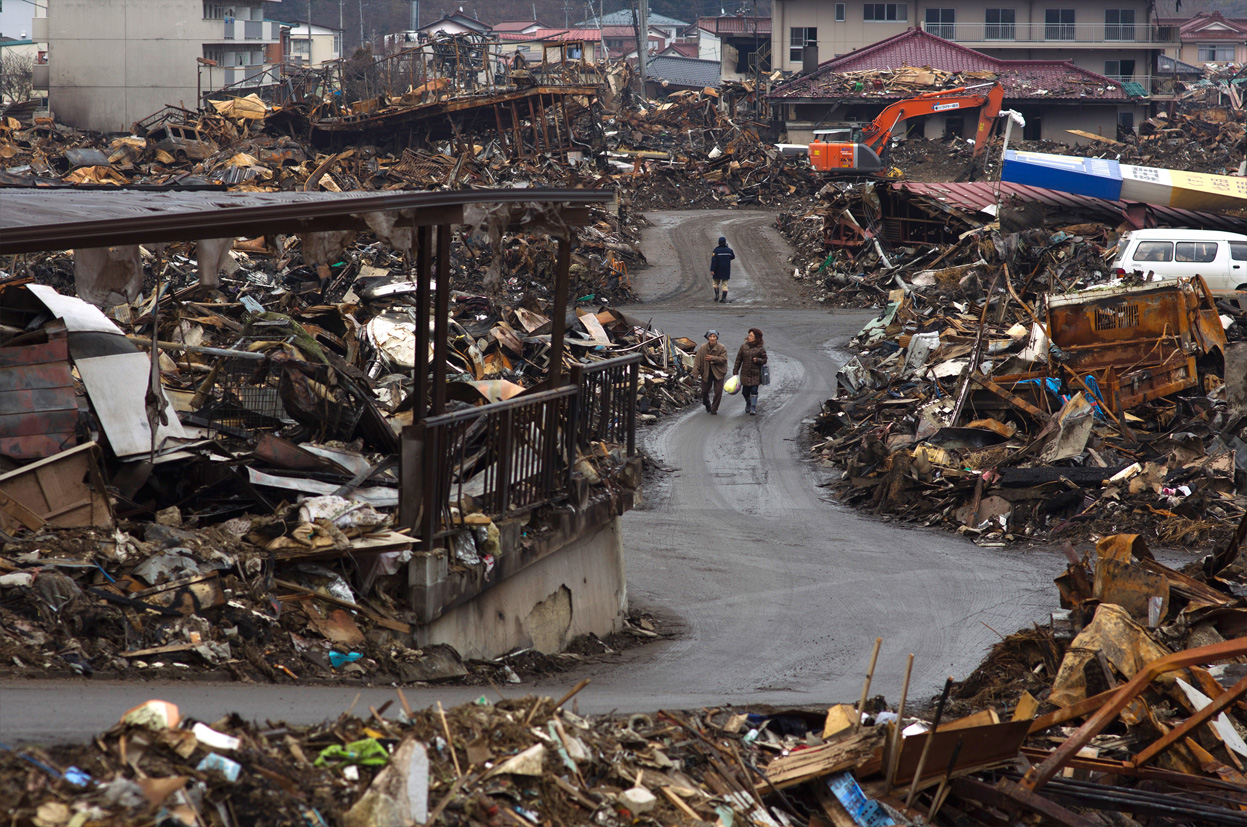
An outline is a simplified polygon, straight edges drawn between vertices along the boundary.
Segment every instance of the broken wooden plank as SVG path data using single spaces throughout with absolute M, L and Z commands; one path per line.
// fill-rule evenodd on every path
M 861 764 L 877 750 L 881 754 L 886 738 L 886 727 L 871 727 L 858 732 L 846 731 L 834 741 L 814 748 L 799 751 L 776 759 L 769 764 L 765 772 L 767 781 L 757 785 L 761 789 L 768 785 L 783 789 L 848 769 L 861 770 Z
M 982 374 L 976 371 L 970 377 L 972 381 L 1001 398 L 1016 408 L 1029 414 L 1042 422 L 1047 423 L 1053 419 L 1050 415 L 1012 393 Z

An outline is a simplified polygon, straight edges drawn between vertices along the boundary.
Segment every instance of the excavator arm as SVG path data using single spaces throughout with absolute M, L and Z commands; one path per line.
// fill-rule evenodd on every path
M 1003 88 L 997 82 L 985 93 L 970 92 L 966 87 L 927 93 L 917 97 L 897 102 L 887 107 L 868 125 L 863 129 L 861 144 L 881 156 L 891 137 L 893 130 L 898 123 L 909 117 L 965 109 L 981 108 L 973 154 L 976 158 L 985 148 L 994 120 L 1000 111 L 1003 99 Z

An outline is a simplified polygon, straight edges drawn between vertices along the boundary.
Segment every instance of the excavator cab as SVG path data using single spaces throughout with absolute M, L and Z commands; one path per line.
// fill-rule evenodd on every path
M 999 82 L 930 92 L 890 104 L 870 123 L 856 131 L 852 128 L 814 131 L 814 141 L 808 145 L 808 154 L 812 168 L 829 175 L 858 175 L 895 177 L 890 170 L 884 174 L 885 166 L 882 159 L 897 124 L 911 117 L 969 109 L 980 109 L 979 120 L 971 164 L 980 163 L 1003 102 L 1003 89 Z
M 874 151 L 860 142 L 862 132 L 861 127 L 845 127 L 836 129 L 815 130 L 814 139 L 808 146 L 809 159 L 812 167 L 817 171 L 832 174 L 839 172 L 846 173 L 875 173 L 883 170 L 883 163 Z

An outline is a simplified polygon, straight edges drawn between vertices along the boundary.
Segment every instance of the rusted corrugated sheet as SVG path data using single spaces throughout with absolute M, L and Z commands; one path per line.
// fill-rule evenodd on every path
M 41 459 L 58 453 L 77 444 L 76 433 L 79 411 L 68 356 L 68 341 L 63 326 L 48 342 L 23 346 L 0 348 L 0 455 L 21 461 Z
M 894 188 L 908 193 L 936 198 L 958 209 L 977 212 L 1010 196 L 1016 196 L 1019 200 L 1039 203 L 1058 209 L 1074 210 L 1084 215 L 1094 213 L 1112 223 L 1119 222 L 1127 205 L 1120 201 L 1112 201 L 1008 182 L 927 183 L 906 181 L 892 184 Z M 1148 207 L 1160 225 L 1247 233 L 1247 218 L 1152 205 Z

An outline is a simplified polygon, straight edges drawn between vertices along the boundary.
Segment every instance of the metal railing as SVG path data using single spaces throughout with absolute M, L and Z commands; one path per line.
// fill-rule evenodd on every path
M 629 458 L 635 454 L 635 442 L 636 402 L 638 393 L 639 367 L 642 357 L 638 354 L 593 364 L 574 366 L 570 372 L 573 382 L 579 388 L 577 403 L 579 417 L 578 430 L 580 445 L 592 441 L 602 441 L 620 444 L 626 443 Z
M 420 510 L 417 528 L 425 548 L 432 548 L 435 540 L 463 529 L 462 514 L 465 506 L 497 520 L 568 497 L 577 448 L 595 440 L 627 444 L 628 457 L 635 454 L 635 415 L 641 356 L 636 354 L 571 370 L 572 384 L 491 404 L 431 417 L 418 426 L 423 432 L 420 464 Z M 451 506 L 458 506 L 458 520 Z
M 1027 43 L 1134 43 L 1145 44 L 1165 42 L 1146 25 L 1093 23 L 1079 24 L 1053 23 L 1038 21 L 1031 23 L 1018 22 L 1014 23 L 923 23 L 923 30 L 933 35 L 957 42 L 986 42 L 1004 40 Z

